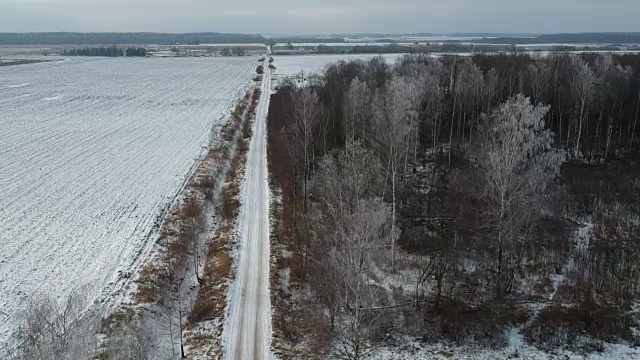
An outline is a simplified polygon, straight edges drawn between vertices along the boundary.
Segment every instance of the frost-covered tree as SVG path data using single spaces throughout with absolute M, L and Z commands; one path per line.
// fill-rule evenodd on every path
M 574 155 L 578 157 L 580 156 L 580 144 L 585 120 L 587 117 L 589 101 L 590 101 L 594 93 L 596 78 L 593 72 L 589 66 L 581 60 L 575 60 L 577 69 L 576 75 L 573 80 L 572 85 L 572 90 L 576 107 L 578 112 L 578 117 Z
M 60 303 L 48 297 L 35 297 L 27 302 L 24 316 L 18 329 L 17 338 L 18 347 L 16 359 L 44 360 L 53 359 L 67 360 L 76 359 L 89 359 L 96 355 L 97 347 L 97 341 L 96 334 L 99 328 L 99 317 L 92 316 L 92 314 L 81 314 L 88 305 L 84 289 L 72 293 L 66 300 Z
M 508 289 L 518 257 L 506 251 L 520 238 L 521 232 L 527 223 L 540 214 L 546 195 L 553 182 L 559 175 L 561 165 L 565 156 L 563 152 L 553 147 L 553 133 L 546 128 L 544 119 L 549 110 L 548 106 L 532 105 L 529 98 L 518 95 L 498 107 L 490 116 L 484 116 L 479 129 L 479 138 L 483 140 L 470 148 L 468 153 L 473 165 L 472 183 L 477 197 L 486 205 L 486 225 L 490 230 L 490 247 L 494 250 L 495 266 L 496 295 L 500 296 Z
M 395 253 L 397 206 L 398 183 L 406 165 L 405 161 L 411 147 L 411 141 L 417 130 L 417 108 L 421 94 L 416 86 L 415 82 L 411 82 L 399 77 L 395 77 L 389 82 L 384 90 L 376 94 L 374 104 L 374 137 L 376 145 L 386 161 L 386 165 L 391 186 L 392 206 L 392 237 L 391 241 L 392 259 Z

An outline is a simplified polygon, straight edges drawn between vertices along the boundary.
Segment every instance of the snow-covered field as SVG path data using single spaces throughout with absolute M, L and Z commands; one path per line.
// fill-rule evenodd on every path
M 152 230 L 162 210 L 176 195 L 208 143 L 210 129 L 225 114 L 238 93 L 250 80 L 254 72 L 256 59 L 251 57 L 239 58 L 77 58 L 56 62 L 0 67 L 0 344 L 7 340 L 14 328 L 21 309 L 30 296 L 43 294 L 62 299 L 76 288 L 85 287 L 90 300 L 103 301 L 114 296 L 154 241 Z
M 366 61 L 378 55 L 376 54 L 339 54 L 335 55 L 292 55 L 274 56 L 274 64 L 276 68 L 275 74 L 281 76 L 289 76 L 302 72 L 306 73 L 322 71 L 328 64 L 343 60 L 348 61 L 358 59 Z M 385 54 L 381 55 L 389 64 L 393 64 L 397 58 L 404 54 Z

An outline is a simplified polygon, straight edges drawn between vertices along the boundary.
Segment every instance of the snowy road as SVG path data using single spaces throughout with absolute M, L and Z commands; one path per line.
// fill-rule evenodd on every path
M 266 149 L 266 120 L 269 106 L 271 75 L 266 65 L 261 87 L 262 93 L 256 111 L 253 133 L 247 158 L 244 183 L 242 187 L 240 219 L 240 242 L 237 273 L 229 297 L 229 312 L 224 331 L 224 359 L 237 360 L 268 359 L 271 339 L 271 313 L 269 285 L 269 196 Z

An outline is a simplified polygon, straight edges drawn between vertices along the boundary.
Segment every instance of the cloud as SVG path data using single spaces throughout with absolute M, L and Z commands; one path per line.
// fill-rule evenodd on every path
M 624 31 L 640 31 L 637 16 L 640 12 L 640 0 L 538 0 L 534 3 L 515 0 L 271 0 L 244 0 L 240 1 L 218 0 L 0 0 L 0 32 L 46 31 L 135 31 L 182 32 L 204 31 L 297 34 L 349 32 L 428 32 L 437 33 L 460 32 L 539 32 Z

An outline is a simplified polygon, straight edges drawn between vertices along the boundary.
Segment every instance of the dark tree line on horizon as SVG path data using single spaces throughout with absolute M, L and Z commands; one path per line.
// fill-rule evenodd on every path
M 83 44 L 87 45 L 98 44 L 145 44 L 168 45 L 186 44 L 190 45 L 209 44 L 219 44 L 258 43 L 262 44 L 285 43 L 346 43 L 346 37 L 363 36 L 369 39 L 377 37 L 373 42 L 389 42 L 404 41 L 397 38 L 403 35 L 410 35 L 414 37 L 443 36 L 439 34 L 368 34 L 317 36 L 283 36 L 270 38 L 255 34 L 204 32 L 196 33 L 164 33 L 142 32 L 96 32 L 92 33 L 64 32 L 48 32 L 8 33 L 0 33 L 0 45 L 42 45 Z M 486 34 L 453 34 L 450 43 L 499 44 L 503 45 L 560 43 L 567 44 L 606 44 L 610 45 L 627 44 L 640 44 L 640 32 L 614 33 L 566 33 L 522 36 L 518 37 Z M 465 37 L 476 37 L 480 35 L 484 37 L 480 39 L 465 39 Z M 456 40 L 455 36 L 460 36 L 461 40 Z
M 147 50 L 142 47 L 129 47 L 123 50 L 123 49 L 115 46 L 105 47 L 102 46 L 98 47 L 93 47 L 89 48 L 64 50 L 62 55 L 69 56 L 92 56 L 115 57 L 119 57 L 123 56 L 130 57 L 145 57 L 147 54 Z
M 97 45 L 121 44 L 126 45 L 145 44 L 168 45 L 184 44 L 188 45 L 211 44 L 252 43 L 264 43 L 266 39 L 260 35 L 250 34 L 238 34 L 207 32 L 201 33 L 160 33 L 142 32 L 138 33 L 116 32 L 94 33 L 59 32 L 42 32 L 40 33 L 0 33 L 0 45 L 58 45 L 67 44 L 72 45 L 76 44 Z

